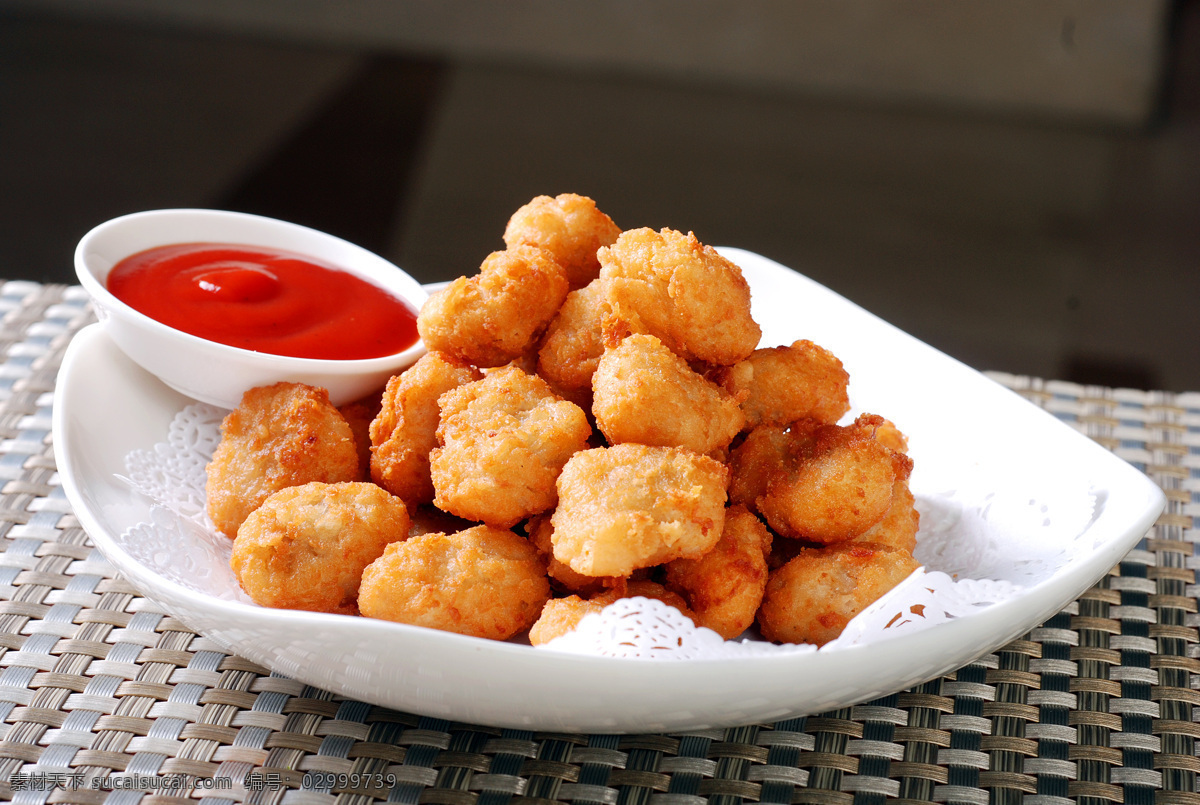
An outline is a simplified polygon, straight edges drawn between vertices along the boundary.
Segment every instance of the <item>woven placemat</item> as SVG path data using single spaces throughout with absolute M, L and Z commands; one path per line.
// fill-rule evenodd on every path
M 772 724 L 667 735 L 583 735 L 549 734 L 452 723 L 342 699 L 222 652 L 136 592 L 93 550 L 56 481 L 51 439 L 52 392 L 59 361 L 72 334 L 93 319 L 80 288 L 11 282 L 0 287 L 0 721 L 0 795 L 17 802 L 151 803 L 191 796 L 207 802 L 368 803 L 385 801 L 437 805 L 536 805 L 553 802 L 654 805 L 925 802 L 1144 803 L 1200 805 L 1197 789 L 1200 681 L 1194 520 L 1200 496 L 1200 395 L 1110 390 L 996 375 L 998 379 L 1150 474 L 1167 492 L 1168 508 L 1150 534 L 1106 579 L 1027 636 L 949 675 L 905 692 L 851 708 Z

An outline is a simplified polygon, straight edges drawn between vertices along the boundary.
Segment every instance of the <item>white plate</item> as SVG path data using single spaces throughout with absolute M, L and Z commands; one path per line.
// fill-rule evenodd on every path
M 163 442 L 173 415 L 191 402 L 133 364 L 95 326 L 83 330 L 69 345 L 59 378 L 54 409 L 55 456 L 65 492 L 83 526 L 109 561 L 135 586 L 190 627 L 227 649 L 283 674 L 350 697 L 416 713 L 473 723 L 533 729 L 597 732 L 656 732 L 772 721 L 861 702 L 904 689 L 950 671 L 1006 644 L 1064 607 L 1114 566 L 1151 527 L 1165 503 L 1161 490 L 1136 469 L 1005 388 L 900 331 L 812 281 L 758 255 L 735 249 L 721 250 L 743 268 L 752 288 L 755 319 L 763 325 L 765 346 L 807 337 L 835 351 L 850 372 L 853 407 L 889 416 L 908 434 L 916 468 L 912 486 L 918 492 L 923 479 L 967 476 L 989 467 L 1028 468 L 1035 477 L 1070 476 L 1098 502 L 1087 529 L 1088 551 L 1063 557 L 1049 575 L 1006 601 L 902 637 L 836 651 L 743 658 L 656 662 L 557 653 L 369 619 L 260 608 L 186 589 L 135 560 L 118 541 L 125 529 L 148 520 L 150 504 L 120 479 L 127 453 Z

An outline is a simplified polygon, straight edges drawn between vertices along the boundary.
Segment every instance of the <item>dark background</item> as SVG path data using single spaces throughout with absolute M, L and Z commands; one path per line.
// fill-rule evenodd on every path
M 536 194 L 588 194 L 622 226 L 689 229 L 708 244 L 747 247 L 803 272 L 933 345 L 978 368 L 1116 386 L 1200 391 L 1197 304 L 1200 300 L 1200 2 L 1172 4 L 1162 34 L 1159 71 L 1144 116 L 1120 119 L 923 96 L 853 94 L 643 65 L 618 69 L 593 59 L 521 59 L 499 52 L 464 54 L 445 47 L 392 46 L 366 37 L 323 37 L 263 19 L 239 26 L 82 10 L 75 3 L 0 3 L 0 278 L 73 283 L 73 245 L 90 227 L 120 213 L 163 207 L 215 207 L 261 213 L 324 229 L 377 251 L 427 282 L 471 272 L 500 241 L 507 215 Z M 1062 52 L 1087 43 L 1086 18 L 1067 15 L 1060 24 Z

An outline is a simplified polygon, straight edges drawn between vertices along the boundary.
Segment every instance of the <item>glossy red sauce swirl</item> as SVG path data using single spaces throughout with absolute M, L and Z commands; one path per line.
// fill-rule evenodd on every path
M 262 247 L 207 243 L 187 243 L 154 248 L 123 259 L 109 273 L 106 287 L 117 298 L 151 318 L 186 333 L 234 347 L 284 356 L 324 359 L 359 359 L 381 357 L 402 351 L 417 342 L 416 312 L 404 301 L 354 274 L 299 254 Z

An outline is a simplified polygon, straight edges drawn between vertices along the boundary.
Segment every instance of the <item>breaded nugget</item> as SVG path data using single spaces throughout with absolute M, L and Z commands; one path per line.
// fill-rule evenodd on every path
M 695 621 L 695 617 L 682 597 L 656 583 L 647 581 L 630 581 L 601 594 L 585 599 L 575 595 L 547 601 L 540 616 L 530 630 L 529 637 L 532 645 L 542 645 L 573 630 L 587 614 L 600 612 L 609 605 L 624 598 L 641 597 L 658 600 L 677 609 L 688 618 Z
M 568 281 L 564 270 L 549 252 L 530 246 L 517 246 L 502 252 L 495 252 L 485 258 L 477 275 L 458 278 L 445 288 L 431 295 L 418 316 L 418 332 L 429 349 L 444 352 L 463 362 L 482 367 L 501 366 L 535 349 L 538 340 L 563 302 L 568 291 Z
M 891 503 L 883 518 L 877 523 L 859 536 L 853 539 L 857 542 L 868 542 L 912 552 L 916 549 L 916 538 L 919 528 L 919 514 L 916 509 L 914 498 L 909 488 L 907 476 L 898 477 L 893 486 Z
M 565 269 L 572 288 L 582 288 L 598 276 L 599 264 L 596 254 L 600 247 L 612 244 L 620 234 L 620 229 L 609 216 L 600 211 L 592 199 L 574 194 L 561 194 L 553 198 L 544 195 L 536 197 L 516 211 L 507 223 L 503 238 L 509 248 L 519 245 L 536 246 L 551 252 Z
M 427 533 L 392 545 L 363 572 L 358 602 L 361 615 L 496 640 L 505 640 L 533 625 L 551 594 L 542 559 L 528 541 L 510 531 L 482 525 L 453 534 Z
M 695 559 L 677 559 L 665 565 L 665 586 L 681 595 L 687 601 L 697 625 L 714 630 L 726 639 L 736 638 L 752 625 L 763 597 L 768 575 L 766 552 L 770 550 L 772 539 L 770 533 L 760 520 L 743 506 L 732 506 L 727 512 L 721 537 L 712 550 Z
M 756 501 L 757 509 L 774 531 L 782 535 L 827 544 L 852 539 L 878 523 L 890 508 L 893 487 L 897 477 L 907 477 L 912 461 L 880 444 L 873 435 L 883 418 L 864 414 L 849 426 L 821 425 L 814 430 L 811 439 L 790 442 L 781 473 L 771 478 L 764 493 Z
M 571 595 L 563 598 L 551 599 L 546 602 L 539 617 L 530 628 L 529 637 L 532 645 L 539 646 L 574 630 L 580 620 L 588 614 L 601 612 L 605 606 L 575 595 Z
M 885 446 L 894 451 L 900 453 L 907 454 L 908 450 L 908 440 L 904 433 L 899 430 L 896 425 L 889 420 L 883 419 L 876 431 L 876 439 Z
M 370 476 L 373 481 L 404 500 L 411 506 L 431 502 L 435 495 L 429 467 L 429 453 L 437 446 L 436 431 L 440 418 L 438 399 L 443 393 L 461 385 L 481 379 L 482 375 L 479 371 L 442 353 L 428 352 L 404 372 L 390 379 L 383 395 L 380 411 L 370 425 L 371 452 Z
M 388 544 L 408 538 L 409 519 L 404 502 L 375 485 L 367 482 L 327 483 L 313 482 L 272 493 L 242 524 L 233 543 L 231 566 L 243 590 L 260 606 L 348 614 L 357 614 L 356 601 L 363 569 L 381 555 Z
M 635 444 L 624 444 L 578 452 L 567 463 L 558 479 L 559 503 L 552 516 L 554 556 L 580 574 L 591 576 L 627 576 L 634 571 L 683 557 L 698 557 L 710 550 L 719 538 L 724 522 L 728 470 L 721 462 L 680 448 L 652 447 Z
M 764 424 L 752 429 L 730 453 L 730 499 L 762 514 L 777 534 L 822 543 L 856 539 L 910 547 L 916 535 L 915 508 L 907 484 L 912 465 L 911 460 L 887 446 L 881 437 L 896 445 L 895 436 L 884 430 L 887 420 L 866 413 L 849 426 L 826 425 L 811 419 L 794 422 L 788 427 Z
M 692 370 L 687 363 L 652 335 L 631 335 L 603 353 L 593 378 L 594 400 L 592 410 L 598 426 L 612 444 L 631 442 L 655 446 L 681 447 L 722 458 L 730 442 L 743 429 L 744 417 L 736 399 Z
M 208 514 L 218 531 L 232 539 L 247 516 L 273 492 L 313 481 L 332 483 L 361 480 L 359 458 L 351 428 L 329 399 L 324 389 L 297 383 L 279 383 L 247 390 L 238 407 L 224 418 L 221 427 L 222 438 L 207 467 L 206 492 Z
M 751 317 L 750 289 L 739 267 L 698 241 L 694 234 L 685 235 L 667 228 L 658 232 L 645 228 L 623 232 L 614 244 L 598 251 L 608 308 L 602 321 L 606 339 L 613 344 L 631 333 L 652 333 L 683 359 L 715 365 L 729 365 L 749 357 L 759 342 L 761 330 Z
M 439 400 L 441 419 L 437 429 L 438 446 L 430 454 L 431 475 L 435 490 L 435 506 L 459 516 L 507 529 L 525 518 L 553 508 L 557 500 L 556 479 L 570 456 L 585 447 L 591 432 L 586 415 L 576 404 L 558 398 L 543 379 L 510 366 L 489 373 L 484 379 L 457 387 L 443 394 Z
M 569 566 L 555 558 L 553 554 L 553 526 L 549 513 L 530 518 L 526 527 L 528 538 L 547 562 L 547 572 L 553 588 L 559 591 L 588 597 L 625 583 L 626 579 L 615 577 L 599 577 L 585 576 L 574 571 Z
M 755 350 L 748 358 L 718 372 L 715 378 L 731 395 L 743 397 L 741 404 L 748 427 L 762 424 L 783 425 L 800 419 L 811 418 L 827 424 L 836 423 L 849 409 L 848 388 L 849 377 L 840 360 L 829 351 L 807 340 L 799 340 L 790 345 Z
M 910 575 L 919 566 L 910 554 L 904 551 L 871 544 L 856 543 L 806 550 L 770 575 L 758 617 L 758 623 L 764 637 L 774 642 L 824 644 L 838 637 L 851 619 Z
M 791 446 L 799 437 L 783 426 L 759 425 L 751 430 L 739 444 L 731 450 L 729 461 L 731 476 L 729 495 L 731 504 L 743 504 L 753 511 L 757 510 L 756 500 L 764 494 L 770 482 L 784 471 L 784 462 Z
M 570 292 L 546 331 L 539 350 L 537 372 L 572 401 L 585 402 L 587 410 L 591 409 L 592 377 L 605 347 L 601 327 L 604 304 L 603 282 L 597 280 L 582 288 Z
M 380 411 L 382 390 L 378 393 L 340 406 L 338 410 L 351 428 L 359 458 L 359 477 L 364 478 L 369 477 L 371 452 L 370 429 L 371 423 Z

